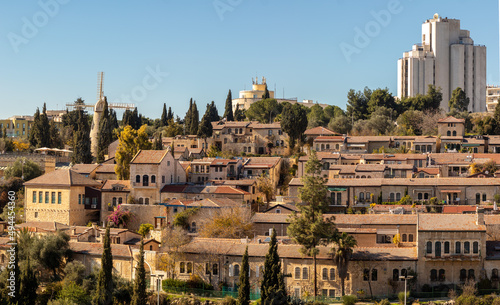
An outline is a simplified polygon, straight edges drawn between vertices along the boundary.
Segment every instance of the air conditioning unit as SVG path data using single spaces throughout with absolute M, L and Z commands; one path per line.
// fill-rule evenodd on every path
M 91 207 L 92 209 L 96 209 L 97 207 L 97 205 L 96 204 L 92 204 Z

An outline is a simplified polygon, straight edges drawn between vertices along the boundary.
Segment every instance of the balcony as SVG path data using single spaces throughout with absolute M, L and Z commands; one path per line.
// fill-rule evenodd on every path
M 134 182 L 132 183 L 133 187 L 138 188 L 157 188 L 157 183 L 148 183 L 147 185 L 143 185 L 143 183 L 141 182 Z

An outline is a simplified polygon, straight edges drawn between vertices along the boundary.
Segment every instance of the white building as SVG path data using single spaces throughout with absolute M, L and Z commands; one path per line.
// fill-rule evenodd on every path
M 496 86 L 488 86 L 487 88 L 486 99 L 487 111 L 490 112 L 494 112 L 500 98 L 500 87 Z
M 442 18 L 436 13 L 433 19 L 427 20 L 422 24 L 422 43 L 414 45 L 411 51 L 403 53 L 403 58 L 398 60 L 398 98 L 409 97 L 419 94 L 426 94 L 429 83 L 441 88 L 443 96 L 441 108 L 448 110 L 448 103 L 454 89 L 458 87 L 462 88 L 470 99 L 469 111 L 476 112 L 486 112 L 486 46 L 475 45 L 468 30 L 460 29 L 460 20 L 454 19 Z

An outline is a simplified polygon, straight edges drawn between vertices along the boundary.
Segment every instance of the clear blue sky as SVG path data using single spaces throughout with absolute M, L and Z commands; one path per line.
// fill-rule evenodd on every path
M 98 71 L 105 71 L 104 91 L 110 101 L 126 101 L 127 97 L 138 106 L 139 112 L 151 118 L 159 118 L 164 101 L 177 115 L 184 117 L 190 96 L 197 101 L 200 112 L 204 112 L 205 104 L 214 99 L 221 115 L 228 88 L 237 96 L 240 90 L 251 88 L 251 77 L 266 76 L 270 90 L 276 85 L 278 96 L 294 97 L 345 107 L 348 89 L 388 87 L 395 96 L 397 88 L 397 59 L 415 43 L 421 42 L 421 23 L 437 13 L 444 17 L 460 19 L 462 28 L 469 30 L 475 43 L 487 46 L 487 84 L 499 84 L 498 41 L 498 2 L 493 0 L 481 1 L 373 1 L 218 0 L 196 1 L 153 0 L 149 1 L 59 1 L 68 3 L 49 6 L 50 16 L 37 1 L 1 1 L 0 10 L 0 118 L 18 114 L 33 114 L 36 108 L 46 102 L 48 109 L 64 109 L 63 105 L 81 97 L 89 103 L 95 103 Z M 354 46 L 355 26 L 363 30 L 377 19 L 370 13 L 385 10 L 394 2 L 398 3 L 398 13 L 392 13 L 388 24 L 380 25 L 380 31 L 347 60 L 340 47 L 343 42 Z M 150 71 L 157 69 L 162 73 L 153 78 Z M 43 3 L 53 3 L 57 0 L 42 0 Z

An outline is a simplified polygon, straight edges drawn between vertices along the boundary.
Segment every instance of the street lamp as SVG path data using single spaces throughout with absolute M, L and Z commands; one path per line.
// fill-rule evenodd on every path
M 404 305 L 406 305 L 407 297 L 407 280 L 411 279 L 414 277 L 410 275 L 399 276 L 400 279 L 404 279 L 405 283 L 404 300 Z
M 153 279 L 154 277 L 156 281 L 157 299 L 157 304 L 159 305 L 160 303 L 160 290 L 162 290 L 161 283 L 162 285 L 162 279 L 164 275 L 162 274 L 152 274 L 151 276 Z

